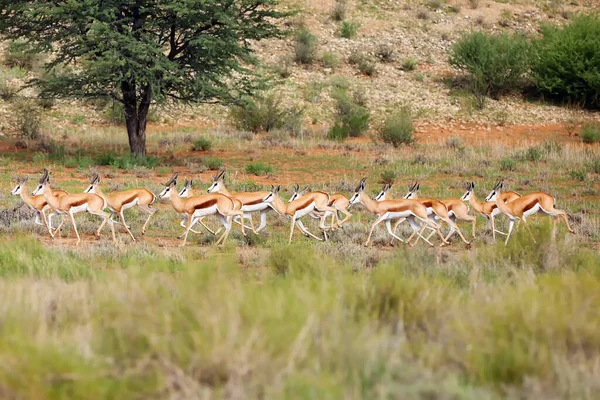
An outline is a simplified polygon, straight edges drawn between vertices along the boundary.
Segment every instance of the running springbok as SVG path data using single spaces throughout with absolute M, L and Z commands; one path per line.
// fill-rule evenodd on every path
M 179 173 L 177 171 L 165 185 L 165 189 L 158 195 L 159 199 L 170 198 L 173 207 L 178 213 L 187 215 L 187 226 L 183 236 L 183 241 L 180 247 L 185 246 L 190 229 L 196 224 L 199 218 L 210 215 L 215 215 L 225 228 L 225 232 L 216 242 L 217 245 L 223 245 L 227 238 L 231 229 L 231 219 L 235 216 L 243 217 L 243 213 L 238 207 L 236 210 L 236 202 L 231 198 L 219 193 L 194 196 L 185 199 L 181 199 L 176 189 L 177 179 Z M 242 233 L 246 237 L 244 225 L 241 225 Z
M 192 196 L 192 191 L 193 179 L 186 179 L 183 187 L 179 193 L 179 197 L 183 199 L 187 198 Z M 205 217 L 198 218 L 198 221 L 210 234 L 215 235 L 219 233 L 222 228 L 220 228 L 216 232 L 209 228 L 203 221 Z M 183 214 L 183 218 L 180 224 L 183 228 L 187 228 L 186 222 L 187 224 L 187 214 Z M 190 228 L 190 231 L 197 234 L 201 234 L 201 231 L 196 231 Z M 183 237 L 183 234 L 180 236 Z
M 452 235 L 456 231 L 466 244 L 470 244 L 463 235 L 461 231 L 456 224 L 456 219 L 468 221 L 472 223 L 472 236 L 475 237 L 475 231 L 476 217 L 469 215 L 469 208 L 462 200 L 454 198 L 445 200 L 439 200 L 431 198 L 419 198 L 417 193 L 420 188 L 420 183 L 416 182 L 408 186 L 409 192 L 403 197 L 406 199 L 413 199 L 422 202 L 428 209 L 429 216 L 446 222 L 450 226 L 450 230 L 445 239 L 447 241 Z M 432 233 L 428 238 L 434 233 Z
M 280 186 L 275 187 L 272 186 L 272 190 L 263 199 L 263 201 L 270 204 L 277 213 L 292 219 L 288 244 L 291 243 L 294 230 L 296 224 L 305 236 L 310 236 L 318 240 L 322 240 L 308 231 L 299 219 L 314 211 L 323 213 L 327 212 L 331 212 L 334 220 L 336 219 L 336 209 L 329 206 L 330 198 L 328 194 L 324 192 L 310 192 L 295 200 L 289 203 L 284 203 L 279 196 Z M 328 240 L 325 231 L 333 227 L 326 227 L 322 217 L 319 226 L 324 231 L 325 240 Z
M 466 184 L 465 188 L 466 190 L 465 194 L 461 198 L 461 200 L 466 201 L 473 207 L 474 211 L 485 217 L 488 221 L 488 226 L 492 231 L 492 235 L 494 242 L 496 239 L 496 233 L 506 236 L 508 234 L 496 229 L 495 224 L 495 217 L 501 213 L 495 202 L 478 201 L 474 192 L 475 182 L 471 182 Z M 506 201 L 510 202 L 522 196 L 514 191 L 504 191 Z
M 145 234 L 147 225 L 154 214 L 157 210 L 149 206 L 155 202 L 156 196 L 151 192 L 144 188 L 139 188 L 113 193 L 109 195 L 105 195 L 99 187 L 100 182 L 100 178 L 97 173 L 93 173 L 89 180 L 90 184 L 83 192 L 97 194 L 105 200 L 108 208 L 113 214 L 118 214 L 120 222 L 135 243 L 135 236 L 131 233 L 130 228 L 126 223 L 124 218 L 123 211 L 136 206 L 141 210 L 149 214 L 147 219 L 142 228 L 142 235 Z
M 60 233 L 62 227 L 65 221 L 65 215 L 69 216 L 74 230 L 77 237 L 77 247 L 81 240 L 75 223 L 74 214 L 85 211 L 91 214 L 101 217 L 102 221 L 96 233 L 96 237 L 100 238 L 100 233 L 107 222 L 108 222 L 111 228 L 113 240 L 116 244 L 116 239 L 113 222 L 110 219 L 110 214 L 104 211 L 107 206 L 106 201 L 98 195 L 85 193 L 71 194 L 66 194 L 56 198 L 50 184 L 50 177 L 47 169 L 45 169 L 44 174 L 40 180 L 40 183 L 32 195 L 43 194 L 46 200 L 56 213 L 63 215 L 63 219 L 53 234 L 51 227 L 47 228 L 53 240 L 56 232 Z
M 26 184 L 30 178 L 26 177 L 24 178 L 17 178 L 17 184 L 10 193 L 15 196 L 19 194 L 23 201 L 28 207 L 36 212 L 35 224 L 44 226 L 48 228 L 52 229 L 52 216 L 55 214 L 50 212 L 47 218 L 45 212 L 51 209 L 51 208 L 43 195 L 34 196 L 29 194 L 26 189 Z M 54 196 L 59 197 L 69 193 L 63 190 L 53 190 Z
M 252 231 L 256 234 L 266 227 L 266 218 L 268 211 L 270 211 L 272 207 L 262 200 L 270 193 L 266 191 L 252 192 L 246 192 L 232 193 L 228 191 L 224 184 L 225 170 L 221 170 L 218 174 L 212 177 L 213 182 L 206 192 L 211 193 L 219 193 L 239 200 L 242 204 L 242 210 L 244 214 L 243 218 L 239 221 L 234 221 L 237 223 L 242 224 L 244 219 L 249 219 Z M 260 214 L 260 226 L 255 230 L 251 214 L 257 212 Z
M 562 217 L 570 233 L 575 233 L 569 224 L 566 212 L 555 208 L 556 199 L 551 195 L 543 192 L 535 192 L 510 201 L 508 201 L 509 197 L 503 190 L 504 186 L 503 179 L 494 186 L 494 188 L 486 198 L 486 201 L 495 201 L 499 210 L 509 218 L 509 228 L 505 244 L 507 244 L 513 229 L 515 221 L 521 221 L 535 242 L 535 239 L 526 221 L 526 218 L 537 213 L 542 213 L 553 217 L 553 237 L 555 236 L 557 219 Z
M 420 237 L 424 229 L 428 226 L 437 232 L 443 244 L 448 244 L 441 233 L 437 224 L 429 218 L 426 206 L 419 201 L 407 199 L 393 200 L 386 200 L 378 202 L 372 199 L 364 192 L 367 178 L 363 178 L 355 190 L 355 192 L 350 200 L 350 204 L 362 203 L 371 213 L 378 215 L 378 217 L 371 227 L 365 246 L 369 244 L 373 231 L 378 224 L 385 222 L 389 234 L 403 243 L 405 241 L 392 232 L 391 221 L 407 218 L 414 230 L 417 224 L 415 220 L 419 220 L 423 223 L 417 233 Z M 411 246 L 410 240 L 415 234 L 414 232 L 406 242 Z
M 349 204 L 350 206 L 349 200 L 346 196 L 340 193 L 337 193 L 330 195 L 330 199 L 329 206 L 335 208 L 339 212 L 345 215 L 344 219 L 338 222 L 338 226 L 342 226 L 343 224 L 349 220 L 352 215 L 348 210 Z M 294 191 L 288 202 L 288 203 L 293 201 L 299 198 L 308 192 L 309 188 L 307 187 L 301 191 L 299 185 L 294 185 Z M 324 216 L 320 213 L 314 211 L 310 214 L 314 219 L 319 219 Z M 324 215 L 326 219 L 331 214 L 327 212 Z

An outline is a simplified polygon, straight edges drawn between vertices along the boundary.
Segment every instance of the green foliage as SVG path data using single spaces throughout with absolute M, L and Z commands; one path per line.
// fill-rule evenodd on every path
M 11 108 L 11 118 L 13 126 L 24 139 L 39 139 L 42 120 L 41 110 L 39 108 L 33 101 L 23 100 L 13 104 Z
M 517 164 L 515 160 L 509 157 L 505 157 L 500 160 L 500 170 L 505 171 L 515 171 L 517 166 Z
M 6 101 L 10 101 L 16 96 L 19 91 L 19 87 L 10 80 L 4 76 L 0 76 L 0 98 Z
M 414 142 L 414 136 L 413 136 L 415 129 L 413 123 L 413 118 L 410 109 L 405 107 L 387 117 L 378 130 L 378 135 L 384 142 L 389 143 L 396 147 L 400 146 L 404 144 L 409 145 Z
M 196 151 L 207 151 L 211 149 L 212 147 L 212 143 L 210 139 L 203 137 L 198 137 L 193 143 L 193 149 Z
M 321 62 L 324 68 L 329 68 L 335 70 L 339 64 L 339 58 L 335 53 L 331 52 L 324 52 L 321 58 Z
M 298 64 L 303 64 L 308 65 L 312 64 L 316 56 L 317 38 L 311 31 L 306 28 L 300 28 L 296 34 L 295 43 L 295 62 Z
M 336 119 L 334 125 L 328 133 L 328 137 L 334 139 L 344 139 L 349 136 L 354 137 L 361 136 L 368 129 L 370 120 L 370 112 L 362 103 L 357 97 L 356 94 L 352 97 L 349 96 L 346 90 L 340 89 L 332 91 L 332 96 L 336 102 Z
M 341 21 L 345 20 L 346 17 L 348 12 L 348 0 L 336 0 L 333 8 L 331 11 L 331 16 L 333 20 L 337 21 Z
M 451 65 L 460 71 L 467 73 L 471 81 L 471 89 L 476 93 L 490 96 L 495 98 L 504 93 L 520 89 L 528 72 L 531 58 L 531 46 L 525 37 L 517 34 L 513 35 L 503 34 L 496 35 L 479 32 L 473 32 L 465 35 L 453 45 L 449 61 Z
M 367 57 L 363 57 L 358 63 L 357 66 L 360 72 L 370 77 L 375 76 L 377 72 L 377 68 L 376 63 L 371 60 L 371 59 Z
M 217 158 L 206 158 L 204 159 L 203 160 L 203 165 L 209 170 L 218 170 L 223 166 L 223 162 L 221 159 Z
M 600 123 L 594 122 L 585 122 L 582 126 L 579 132 L 579 136 L 584 143 L 595 143 L 600 142 Z
M 536 56 L 532 63 L 532 77 L 538 91 L 547 98 L 554 99 L 561 102 L 575 104 L 591 108 L 600 108 L 600 17 L 596 14 L 577 16 L 565 26 L 553 25 L 544 25 L 541 30 L 542 36 L 534 42 Z
M 539 146 L 532 146 L 527 149 L 524 154 L 523 158 L 528 161 L 534 162 L 538 162 L 544 160 L 546 155 L 543 148 Z
M 380 178 L 380 183 L 385 184 L 392 184 L 396 181 L 397 177 L 397 175 L 395 171 L 391 170 L 385 170 L 381 173 Z
M 263 79 L 258 79 L 258 68 L 248 68 L 259 63 L 254 54 L 254 46 L 248 46 L 247 42 L 283 36 L 278 21 L 290 14 L 277 11 L 277 0 L 257 0 L 250 5 L 245 1 L 232 1 L 225 7 L 220 0 L 194 1 L 165 0 L 160 3 L 102 3 L 101 7 L 91 6 L 87 0 L 70 0 L 67 5 L 63 2 L 36 2 L 34 7 L 29 0 L 1 1 L 0 30 L 9 40 L 25 40 L 32 52 L 52 51 L 52 65 L 56 67 L 41 79 L 34 80 L 44 97 L 91 98 L 115 98 L 124 104 L 132 152 L 139 156 L 145 155 L 145 141 L 146 117 L 151 104 L 169 99 L 200 102 L 217 101 L 229 103 L 241 95 L 249 95 L 264 86 Z M 68 68 L 76 63 L 77 68 Z
M 404 59 L 401 66 L 403 71 L 412 71 L 416 69 L 417 65 L 417 60 L 409 57 L 409 58 Z
M 105 153 L 96 157 L 95 162 L 98 165 L 104 165 L 126 170 L 131 170 L 140 167 L 153 168 L 160 164 L 163 160 L 162 158 L 150 156 L 142 157 L 136 156 L 132 154 L 127 154 L 119 156 L 112 153 Z
M 354 38 L 357 34 L 358 30 L 360 27 L 360 23 L 356 22 L 351 22 L 343 21 L 340 26 L 340 30 L 339 32 L 341 37 L 343 38 L 350 39 Z
M 9 67 L 18 67 L 27 70 L 32 70 L 40 60 L 40 55 L 33 50 L 29 43 L 23 40 L 15 40 L 9 44 L 4 53 L 4 64 Z
M 258 96 L 254 98 L 243 98 L 241 102 L 234 106 L 230 107 L 229 116 L 236 128 L 253 132 L 268 131 L 284 127 L 290 115 L 296 115 L 296 118 L 303 117 L 304 110 L 297 108 L 285 108 L 281 103 L 281 97 L 274 94 L 269 94 L 265 96 Z
M 572 179 L 577 181 L 582 182 L 586 180 L 586 171 L 582 170 L 571 170 L 570 173 L 570 175 Z
M 251 174 L 258 175 L 256 176 L 271 175 L 273 172 L 273 167 L 263 162 L 253 162 L 246 165 L 245 168 L 246 173 Z

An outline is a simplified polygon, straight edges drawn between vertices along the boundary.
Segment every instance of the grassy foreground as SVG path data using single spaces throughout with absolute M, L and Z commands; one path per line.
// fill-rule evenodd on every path
M 0 244 L 0 397 L 5 398 L 60 399 L 127 398 L 308 398 L 326 399 L 399 398 L 407 399 L 598 398 L 600 391 L 600 256 L 592 250 L 578 248 L 572 236 L 552 240 L 545 224 L 538 229 L 539 244 L 529 243 L 521 231 L 508 247 L 491 245 L 442 260 L 434 249 L 401 247 L 374 268 L 352 269 L 323 254 L 320 244 L 273 245 L 261 266 L 241 268 L 245 249 L 206 253 L 191 252 L 173 253 L 141 245 L 119 253 L 108 252 L 101 241 L 84 253 L 45 246 L 27 235 Z

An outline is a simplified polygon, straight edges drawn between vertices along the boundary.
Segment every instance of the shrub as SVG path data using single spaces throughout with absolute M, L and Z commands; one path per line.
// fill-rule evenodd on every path
M 204 137 L 198 137 L 193 143 L 193 149 L 196 151 L 207 151 L 211 149 L 212 147 L 212 142 L 208 139 Z
M 515 171 L 517 165 L 516 161 L 509 157 L 505 157 L 500 160 L 500 170 L 505 171 Z
M 545 154 L 544 153 L 543 148 L 542 148 L 538 146 L 534 146 L 530 147 L 526 150 L 524 155 L 524 159 L 528 161 L 535 162 L 541 161 L 545 158 Z
M 392 170 L 386 170 L 381 173 L 380 178 L 380 183 L 385 184 L 392 184 L 396 181 L 397 176 L 396 172 Z
M 441 8 L 443 4 L 442 0 L 427 0 L 426 2 L 426 6 L 430 9 L 435 11 Z
M 472 84 L 470 89 L 477 93 L 490 96 L 495 98 L 504 93 L 521 88 L 529 68 L 530 58 L 530 44 L 525 37 L 517 34 L 513 35 L 503 34 L 495 35 L 477 32 L 464 35 L 458 42 L 453 45 L 449 61 L 452 66 L 461 71 L 468 73 Z
M 587 122 L 582 125 L 580 130 L 579 135 L 581 139 L 584 143 L 595 143 L 600 142 L 600 123 L 592 122 Z
M 203 164 L 205 165 L 208 170 L 216 170 L 220 169 L 223 165 L 223 161 L 221 159 L 217 158 L 207 158 L 203 160 Z
M 339 58 L 335 53 L 329 52 L 324 52 L 321 58 L 321 62 L 324 68 L 330 68 L 334 70 L 336 69 L 339 64 Z
M 355 137 L 361 136 L 368 128 L 370 119 L 370 114 L 368 109 L 357 100 L 356 96 L 350 97 L 345 90 L 338 89 L 333 92 L 332 96 L 336 102 L 336 121 L 333 128 L 329 133 L 329 137 L 337 139 L 342 139 L 348 136 Z M 341 137 L 339 136 L 344 134 L 348 135 Z
M 0 98 L 6 101 L 10 101 L 16 96 L 19 91 L 19 87 L 11 81 L 4 77 L 0 77 Z
M 49 109 L 53 108 L 55 104 L 55 100 L 54 98 L 46 97 L 39 97 L 37 100 L 37 104 L 43 109 Z
M 364 57 L 358 62 L 357 66 L 360 72 L 370 77 L 376 75 L 377 70 L 376 69 L 376 65 L 373 61 L 366 57 Z
M 10 43 L 7 48 L 4 54 L 4 64 L 9 67 L 18 67 L 27 70 L 33 69 L 40 59 L 39 53 L 32 50 L 30 45 L 24 41 L 18 40 Z
M 412 71 L 416 69 L 417 65 L 417 60 L 413 58 L 406 58 L 402 63 L 402 70 L 407 71 Z
M 343 21 L 340 26 L 340 37 L 350 39 L 355 37 L 360 26 L 360 23 L 354 22 L 349 22 Z
M 315 58 L 316 53 L 317 37 L 313 34 L 306 28 L 302 28 L 296 33 L 295 44 L 295 62 L 299 64 L 303 64 L 308 65 L 312 64 Z
M 383 62 L 389 63 L 394 61 L 395 57 L 394 58 L 395 53 L 393 47 L 390 46 L 385 44 L 381 44 L 376 50 L 376 56 Z
M 272 166 L 262 162 L 254 162 L 246 165 L 245 169 L 247 173 L 252 174 L 259 176 L 268 175 L 272 174 L 273 170 Z
M 281 128 L 284 124 L 287 117 L 286 115 L 288 110 L 284 109 L 281 105 L 281 98 L 272 94 L 264 96 L 259 96 L 254 99 L 247 97 L 242 99 L 239 104 L 230 108 L 229 114 L 236 128 L 253 132 L 266 131 L 270 131 L 274 129 Z
M 476 9 L 478 8 L 480 4 L 480 0 L 468 0 L 469 7 L 472 9 Z
M 329 139 L 336 140 L 342 140 L 346 139 L 349 135 L 349 127 L 341 122 L 342 121 L 336 121 L 334 125 L 330 128 L 327 135 Z
M 413 143 L 414 139 L 413 135 L 415 130 L 413 123 L 412 114 L 408 108 L 401 108 L 400 110 L 389 116 L 385 120 L 379 128 L 378 132 L 379 136 L 384 142 L 392 144 L 395 147 L 405 144 L 409 145 Z
M 332 10 L 331 11 L 331 16 L 333 20 L 338 21 L 342 21 L 346 18 L 348 10 L 348 7 L 347 0 L 336 0 L 335 4 Z
M 572 170 L 571 172 L 570 170 L 570 175 L 573 180 L 576 180 L 582 182 L 586 180 L 586 171 L 578 170 Z
M 600 17 L 596 15 L 583 15 L 576 18 L 566 26 L 558 26 L 544 25 L 541 30 L 542 37 L 534 42 L 536 56 L 532 64 L 532 76 L 535 86 L 540 94 L 561 102 L 572 103 L 591 108 L 600 108 L 600 70 L 599 66 L 600 48 Z
M 24 139 L 37 139 L 39 138 L 42 119 L 41 111 L 35 103 L 30 101 L 20 101 L 12 105 L 12 120 L 13 126 Z

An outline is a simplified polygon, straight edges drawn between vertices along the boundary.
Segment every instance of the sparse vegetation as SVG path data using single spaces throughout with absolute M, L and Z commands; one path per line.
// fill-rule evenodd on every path
M 273 172 L 273 167 L 263 162 L 254 162 L 246 165 L 245 168 L 246 173 L 247 173 L 259 176 L 267 175 L 271 175 Z
M 582 142 L 590 144 L 591 143 L 596 143 L 600 142 L 600 123 L 594 122 L 587 122 L 582 124 L 582 126 L 579 132 L 579 135 L 582 141 Z
M 218 170 L 222 168 L 223 166 L 223 162 L 221 159 L 217 158 L 210 157 L 202 160 L 203 165 L 209 170 Z
M 240 103 L 230 108 L 229 113 L 230 118 L 236 127 L 239 129 L 255 132 L 266 131 L 266 132 L 283 127 L 286 119 L 288 110 L 281 105 L 281 98 L 272 93 L 263 96 L 259 96 L 255 98 L 243 98 Z
M 350 39 L 354 38 L 357 34 L 360 24 L 356 22 L 352 22 L 342 21 L 340 27 L 340 36 L 343 38 Z
M 34 102 L 26 100 L 22 100 L 13 104 L 11 110 L 11 118 L 13 126 L 24 139 L 38 139 L 40 136 L 40 131 L 42 123 L 42 118 L 41 111 L 37 105 Z
M 383 62 L 390 63 L 388 62 L 393 62 L 395 59 L 395 52 L 392 46 L 385 44 L 381 44 L 383 45 L 378 46 L 376 52 L 377 57 Z
M 316 55 L 317 45 L 317 37 L 313 34 L 308 29 L 303 27 L 296 33 L 295 44 L 295 60 L 297 64 L 309 65 L 313 63 L 315 59 Z
M 517 166 L 517 165 L 516 161 L 512 158 L 508 157 L 505 157 L 500 160 L 500 170 L 503 171 L 515 171 Z
M 321 58 L 321 62 L 324 68 L 329 68 L 333 70 L 334 70 L 338 67 L 339 63 L 339 58 L 336 53 L 328 52 L 324 52 Z
M 407 108 L 405 107 L 388 116 L 378 130 L 379 137 L 385 142 L 391 144 L 395 147 L 402 145 L 411 145 L 414 141 L 414 136 L 413 136 L 415 129 L 413 123 L 412 112 Z
M 328 136 L 333 139 L 344 139 L 349 136 L 354 137 L 361 136 L 368 129 L 370 120 L 370 111 L 354 96 L 349 96 L 346 90 L 340 89 L 334 91 L 332 95 L 336 103 L 336 120 L 334 125 L 330 130 Z
M 409 57 L 409 58 L 404 59 L 402 63 L 402 69 L 407 72 L 415 70 L 417 66 L 417 60 Z
M 348 0 L 336 0 L 333 8 L 331 11 L 331 16 L 334 21 L 336 21 L 340 22 L 345 20 L 348 13 Z
M 203 137 L 198 137 L 193 143 L 193 149 L 196 151 L 207 151 L 211 149 L 212 147 L 212 142 L 210 139 Z
M 380 183 L 385 184 L 392 184 L 396 182 L 397 176 L 396 172 L 392 170 L 386 170 L 381 173 L 380 178 Z
M 17 67 L 26 70 L 32 70 L 40 61 L 40 54 L 32 49 L 30 45 L 25 40 L 15 40 L 8 45 L 4 53 L 4 64 L 9 67 Z

